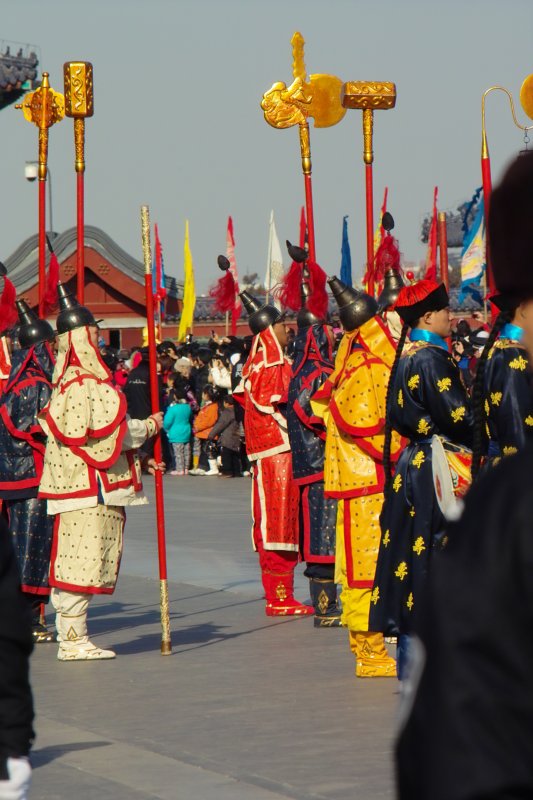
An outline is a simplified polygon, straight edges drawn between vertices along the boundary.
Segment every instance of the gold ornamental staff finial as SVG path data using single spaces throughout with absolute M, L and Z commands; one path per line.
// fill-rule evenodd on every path
M 43 71 L 41 87 L 27 94 L 21 104 L 17 104 L 15 108 L 22 109 L 25 119 L 39 127 L 39 164 L 38 177 L 40 181 L 45 181 L 47 173 L 48 143 L 48 129 L 54 124 L 62 120 L 64 116 L 64 96 L 51 88 L 49 82 L 49 73 Z
M 84 154 L 85 142 L 85 118 L 93 116 L 94 110 L 93 79 L 93 68 L 90 62 L 76 62 L 66 62 L 63 67 L 64 76 L 65 110 L 66 116 L 74 119 L 75 152 L 76 156 L 75 165 L 76 172 L 85 172 L 85 158 Z
M 291 40 L 293 61 L 293 81 L 289 87 L 283 82 L 277 82 L 263 95 L 261 106 L 267 123 L 278 130 L 298 125 L 299 130 L 302 170 L 304 174 L 305 185 L 310 258 L 315 261 L 311 178 L 312 166 L 308 117 L 314 118 L 314 127 L 330 127 L 341 121 L 346 112 L 340 101 L 342 86 L 342 81 L 333 75 L 325 74 L 317 74 L 307 77 L 304 54 L 305 40 L 300 32 L 295 32 Z
M 367 273 L 367 289 L 372 296 L 374 292 L 374 239 L 373 216 L 373 135 L 374 111 L 394 108 L 396 101 L 396 88 L 395 83 L 371 81 L 353 81 L 345 83 L 342 89 L 342 104 L 344 108 L 357 109 L 362 110 L 363 134 L 364 147 L 363 154 L 365 166 L 366 202 Z
M 387 110 L 395 107 L 396 99 L 396 87 L 394 83 L 386 82 L 375 82 L 356 81 L 344 83 L 342 97 L 342 104 L 347 109 L 358 109 L 363 111 L 364 159 L 365 164 L 373 164 L 373 114 L 375 110 Z
M 84 304 L 85 273 L 84 256 L 85 241 L 84 232 L 84 183 L 85 161 L 85 118 L 93 116 L 94 110 L 93 79 L 93 68 L 91 62 L 74 61 L 65 63 L 63 67 L 65 98 L 65 111 L 67 116 L 74 119 L 75 165 L 77 176 L 77 292 L 79 303 Z
M 27 94 L 21 103 L 14 107 L 22 110 L 25 119 L 37 126 L 38 130 L 38 281 L 39 316 L 43 317 L 45 312 L 46 251 L 46 190 L 49 128 L 64 118 L 64 96 L 50 87 L 48 73 L 43 71 L 41 86 L 34 91 Z

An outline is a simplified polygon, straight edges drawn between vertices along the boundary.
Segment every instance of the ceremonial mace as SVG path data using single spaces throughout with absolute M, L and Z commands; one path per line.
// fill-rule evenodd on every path
M 308 232 L 309 259 L 316 262 L 313 202 L 311 173 L 312 169 L 308 116 L 314 118 L 314 127 L 329 127 L 339 123 L 346 113 L 340 102 L 342 82 L 339 78 L 326 74 L 311 75 L 307 83 L 304 55 L 305 42 L 300 32 L 296 32 L 291 39 L 293 59 L 293 82 L 288 88 L 284 82 L 275 82 L 270 90 L 264 94 L 261 103 L 265 119 L 273 128 L 288 128 L 298 124 L 299 130 L 302 170 L 304 177 L 305 198 Z
M 152 259 L 150 235 L 150 219 L 148 206 L 141 206 L 141 217 L 142 242 L 145 271 L 145 290 L 149 354 L 151 406 L 153 414 L 160 411 L 157 366 L 157 357 L 155 331 L 153 286 L 152 281 Z M 170 628 L 167 575 L 164 499 L 163 494 L 163 477 L 160 469 L 155 469 L 155 485 L 158 547 L 160 588 L 160 601 L 162 636 L 161 645 L 161 655 L 170 655 L 172 651 Z M 158 465 L 162 460 L 161 436 L 157 435 L 154 442 L 154 457 Z
M 27 94 L 21 104 L 17 104 L 15 108 L 22 109 L 25 119 L 39 127 L 39 141 L 38 173 L 39 189 L 38 202 L 39 206 L 38 215 L 38 281 L 39 315 L 43 319 L 45 311 L 44 303 L 46 272 L 46 190 L 49 128 L 64 117 L 64 96 L 50 88 L 49 79 L 49 73 L 43 71 L 41 87 Z
M 64 78 L 65 112 L 67 116 L 74 119 L 75 167 L 77 176 L 77 295 L 79 301 L 83 306 L 84 300 L 84 183 L 85 161 L 85 118 L 93 116 L 94 111 L 93 98 L 93 68 L 91 62 L 66 62 L 63 67 Z
M 365 165 L 366 223 L 367 259 L 368 290 L 369 294 L 374 295 L 374 232 L 373 209 L 373 163 L 374 159 L 373 146 L 373 133 L 374 111 L 394 108 L 396 101 L 396 87 L 394 83 L 386 82 L 376 82 L 355 81 L 345 83 L 342 89 L 342 105 L 346 108 L 363 110 L 363 132 L 364 148 L 363 157 Z
M 525 126 L 519 123 L 516 116 L 514 101 L 511 93 L 504 87 L 497 85 L 491 87 L 484 92 L 482 98 L 482 132 L 481 165 L 484 206 L 485 230 L 489 231 L 487 227 L 491 192 L 492 190 L 491 167 L 486 129 L 485 109 L 487 96 L 494 91 L 502 91 L 508 96 L 514 123 L 524 134 L 524 140 L 526 147 L 529 142 L 528 130 L 533 129 L 533 125 Z M 520 100 L 523 110 L 529 118 L 533 120 L 533 74 L 526 77 L 522 85 L 520 93 Z M 486 257 L 489 291 L 491 295 L 495 292 L 494 280 L 490 263 L 490 253 L 488 233 L 486 239 Z

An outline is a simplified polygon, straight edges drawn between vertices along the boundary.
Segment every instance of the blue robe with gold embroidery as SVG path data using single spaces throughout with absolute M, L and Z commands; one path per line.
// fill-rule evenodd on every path
M 503 337 L 498 339 L 490 353 L 486 364 L 484 378 L 484 402 L 488 428 L 487 432 L 490 438 L 488 455 L 492 458 L 502 456 L 512 455 L 525 447 L 527 434 L 533 431 L 533 404 L 531 382 L 531 371 L 526 350 L 520 343 L 510 338 Z
M 410 633 L 414 612 L 427 576 L 433 552 L 439 545 L 444 525 L 444 518 L 436 499 L 433 484 L 431 441 L 432 435 L 440 435 L 459 445 L 471 447 L 473 419 L 469 400 L 456 365 L 447 351 L 428 342 L 412 342 L 405 347 L 395 377 L 390 411 L 393 429 L 410 441 L 399 458 L 393 481 L 385 500 L 380 520 L 382 535 L 371 600 L 369 629 L 389 635 Z

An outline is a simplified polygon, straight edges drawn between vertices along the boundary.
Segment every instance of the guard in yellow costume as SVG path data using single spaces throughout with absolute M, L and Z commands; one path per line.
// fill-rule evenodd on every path
M 395 353 L 395 342 L 382 320 L 376 316 L 379 307 L 373 297 L 348 287 L 335 277 L 328 281 L 339 308 L 339 315 L 345 331 L 336 359 L 334 371 L 313 398 L 312 404 L 316 414 L 322 416 L 326 425 L 326 449 L 324 470 L 325 494 L 338 499 L 336 562 L 336 581 L 342 585 L 342 623 L 349 629 L 350 645 L 356 657 L 356 676 L 361 677 L 394 677 L 396 673 L 395 661 L 388 655 L 382 634 L 370 632 L 368 626 L 370 600 L 380 539 L 379 519 L 384 498 L 383 453 L 387 386 Z M 401 443 L 398 437 L 393 441 L 393 455 L 399 456 Z

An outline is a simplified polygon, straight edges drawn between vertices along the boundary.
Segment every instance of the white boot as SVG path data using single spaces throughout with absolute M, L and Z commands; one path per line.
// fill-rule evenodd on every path
M 208 459 L 209 469 L 209 471 L 205 472 L 205 475 L 217 475 L 220 473 L 219 472 L 216 459 Z
M 54 590 L 54 605 L 57 611 L 56 622 L 58 630 L 59 648 L 57 657 L 59 661 L 106 660 L 115 658 L 116 654 L 110 650 L 103 650 L 92 643 L 89 639 L 87 631 L 87 611 L 89 600 L 89 595 Z

